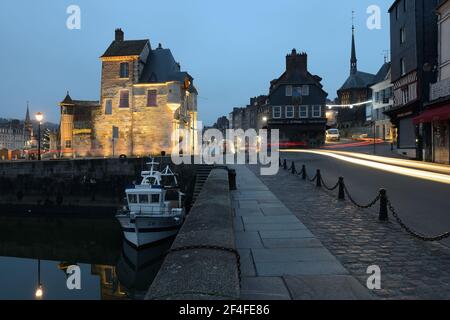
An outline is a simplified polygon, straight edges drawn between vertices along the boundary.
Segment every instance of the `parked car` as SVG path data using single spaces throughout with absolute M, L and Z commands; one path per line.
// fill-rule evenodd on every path
M 326 140 L 329 141 L 340 141 L 340 133 L 338 129 L 330 129 L 326 131 Z

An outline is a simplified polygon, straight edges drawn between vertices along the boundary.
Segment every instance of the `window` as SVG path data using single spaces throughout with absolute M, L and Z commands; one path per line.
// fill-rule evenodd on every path
M 400 43 L 403 44 L 405 43 L 406 39 L 406 32 L 405 27 L 402 27 L 400 30 Z
M 68 148 L 72 148 L 72 141 L 70 140 L 66 140 L 65 143 L 65 147 Z
M 158 194 L 152 194 L 151 199 L 151 203 L 159 203 L 160 199 L 160 195 Z
M 407 1 L 408 3 L 408 0 L 404 0 L 403 3 L 403 11 L 406 12 L 408 8 Z
M 404 76 L 406 73 L 406 69 L 405 62 L 403 58 L 401 58 L 400 61 L 400 66 L 401 76 Z
M 139 203 L 146 204 L 149 202 L 149 196 L 147 195 L 141 195 L 143 194 L 139 195 Z
M 320 105 L 314 105 L 313 108 L 313 117 L 316 118 L 320 118 L 322 116 L 321 107 Z
M 147 107 L 156 107 L 157 105 L 157 90 L 148 90 L 147 95 Z
M 399 13 L 398 4 L 395 9 L 395 15 L 397 21 L 399 17 Z
M 302 86 L 302 95 L 305 96 L 309 96 L 309 85 L 306 85 Z
M 274 119 L 278 119 L 281 118 L 281 108 L 280 106 L 277 106 L 273 107 L 273 117 Z
M 123 90 L 121 91 L 120 92 L 120 100 L 119 107 L 122 108 L 128 108 L 129 106 L 129 91 L 127 90 Z
M 137 202 L 137 195 L 133 194 L 129 194 L 128 197 L 128 202 L 131 204 L 136 204 Z
M 109 99 L 105 101 L 105 115 L 111 115 L 112 113 L 112 100 Z
M 286 86 L 286 96 L 291 97 L 293 94 L 293 87 L 291 85 L 287 85 L 289 86 Z
M 300 106 L 299 108 L 299 112 L 300 118 L 308 118 L 308 106 Z
M 129 78 L 129 63 L 121 63 L 120 66 L 120 78 Z
M 302 87 L 295 87 L 293 92 L 293 96 L 295 97 L 299 97 L 302 96 Z
M 401 89 L 402 95 L 402 100 L 403 104 L 407 104 L 410 100 L 409 97 L 409 88 L 410 87 L 406 86 Z
M 292 106 L 286 106 L 286 118 L 294 118 L 294 107 Z

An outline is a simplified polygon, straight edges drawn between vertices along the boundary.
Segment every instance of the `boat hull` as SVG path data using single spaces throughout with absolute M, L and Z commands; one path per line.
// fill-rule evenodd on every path
M 116 216 L 121 226 L 125 238 L 128 242 L 136 247 L 143 247 L 162 240 L 175 236 L 178 232 L 184 220 L 184 215 L 164 217 L 146 216 L 137 216 L 132 218 L 129 214 L 124 215 L 118 215 Z

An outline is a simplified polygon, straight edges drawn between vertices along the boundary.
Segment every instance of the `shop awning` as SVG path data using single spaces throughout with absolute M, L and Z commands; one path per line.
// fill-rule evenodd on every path
M 429 123 L 433 121 L 441 121 L 450 119 L 450 104 L 448 105 L 447 105 L 427 110 L 418 116 L 414 118 L 413 119 L 414 124 L 427 123 Z

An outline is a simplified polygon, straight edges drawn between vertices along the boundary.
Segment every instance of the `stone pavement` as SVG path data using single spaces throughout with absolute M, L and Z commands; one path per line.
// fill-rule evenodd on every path
M 373 297 L 367 289 L 357 281 L 292 212 L 245 166 L 235 166 L 237 173 L 237 180 L 238 190 L 231 193 L 235 216 L 234 223 L 236 245 L 241 256 L 242 285 L 241 292 L 241 299 L 259 300 L 324 299 L 369 299 Z
M 379 222 L 375 210 L 361 210 L 356 208 L 348 201 L 337 201 L 336 191 L 332 194 L 316 189 L 314 185 L 281 169 L 277 176 L 259 176 L 259 169 L 255 165 L 250 168 L 277 198 L 281 200 L 304 224 L 324 245 L 361 284 L 365 284 L 367 280 L 367 268 L 372 265 L 378 265 L 381 269 L 381 290 L 373 290 L 376 297 L 382 299 L 450 299 L 450 249 L 438 243 L 428 243 L 411 237 L 402 230 L 391 217 L 391 222 Z M 350 191 L 357 186 L 349 186 Z M 301 162 L 295 165 L 301 168 Z M 326 183 L 332 186 L 332 180 Z

